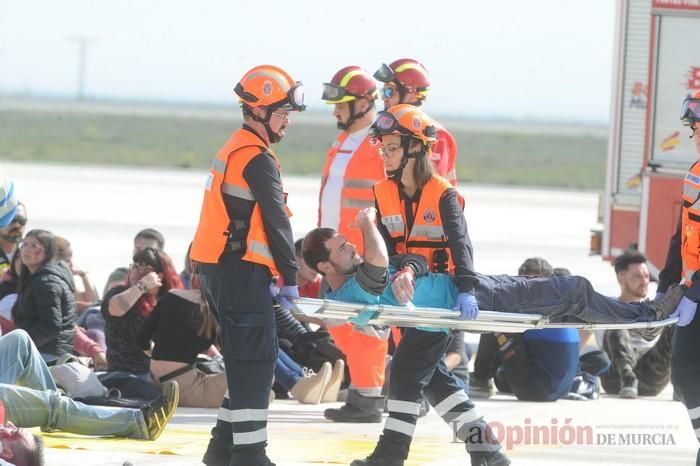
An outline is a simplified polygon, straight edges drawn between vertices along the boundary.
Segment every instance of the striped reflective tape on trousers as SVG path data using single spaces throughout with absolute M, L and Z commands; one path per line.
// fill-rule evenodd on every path
M 239 198 L 247 200 L 254 201 L 255 198 L 252 192 L 248 189 L 243 188 L 226 182 L 223 182 L 221 186 L 221 191 L 226 194 Z
M 382 387 L 370 388 L 359 388 L 351 384 L 349 387 L 349 390 L 353 390 L 366 397 L 377 397 L 381 396 L 382 392 Z
M 455 392 L 444 399 L 434 407 L 435 411 L 442 417 L 449 412 L 455 407 L 462 403 L 468 402 L 470 401 L 464 390 L 459 391 Z
M 246 445 L 255 444 L 267 441 L 267 432 L 266 427 L 258 430 L 249 432 L 233 432 L 233 441 L 234 445 Z
M 395 400 L 389 399 L 387 403 L 387 408 L 389 412 L 393 412 L 414 415 L 418 416 L 420 412 L 420 403 L 411 402 L 407 401 Z
M 212 163 L 210 169 L 222 175 L 226 174 L 225 173 L 227 163 L 217 158 L 215 158 Z
M 385 423 L 384 430 L 389 430 L 397 432 L 405 435 L 409 437 L 413 437 L 415 429 L 415 424 L 393 418 L 391 416 L 387 418 Z
M 473 408 L 469 410 L 462 413 L 458 416 L 448 421 L 452 425 L 456 427 L 454 430 L 459 431 L 462 427 L 475 421 L 481 418 L 481 415 L 476 412 L 476 409 Z
M 261 421 L 266 421 L 268 416 L 268 409 L 248 409 L 230 410 L 223 408 L 219 408 L 218 419 L 231 423 L 238 422 Z

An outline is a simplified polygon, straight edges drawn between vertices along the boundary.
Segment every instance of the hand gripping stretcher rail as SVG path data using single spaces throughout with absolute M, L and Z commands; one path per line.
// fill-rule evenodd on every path
M 677 317 L 656 321 L 646 322 L 597 324 L 581 322 L 567 323 L 551 323 L 548 317 L 538 314 L 532 314 L 486 311 L 480 311 L 477 318 L 473 320 L 459 320 L 459 311 L 437 308 L 413 308 L 405 306 L 381 305 L 370 305 L 322 299 L 301 298 L 294 300 L 295 307 L 294 312 L 301 315 L 328 320 L 342 320 L 376 326 L 424 327 L 441 328 L 478 332 L 498 332 L 521 333 L 527 330 L 549 328 L 570 328 L 592 330 L 625 329 L 648 329 L 676 324 Z

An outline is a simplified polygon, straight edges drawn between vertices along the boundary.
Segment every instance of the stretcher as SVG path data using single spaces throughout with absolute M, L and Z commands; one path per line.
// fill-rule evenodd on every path
M 625 329 L 633 329 L 640 330 L 666 326 L 675 324 L 678 319 L 674 317 L 659 321 L 622 323 L 551 322 L 549 318 L 539 314 L 484 311 L 480 311 L 477 318 L 473 320 L 460 320 L 458 311 L 438 308 L 419 308 L 404 306 L 382 305 L 368 305 L 323 299 L 299 298 L 294 301 L 295 307 L 294 312 L 298 314 L 330 321 L 346 321 L 361 325 L 441 328 L 477 332 L 498 332 L 521 333 L 527 330 L 549 328 L 568 328 L 592 330 Z

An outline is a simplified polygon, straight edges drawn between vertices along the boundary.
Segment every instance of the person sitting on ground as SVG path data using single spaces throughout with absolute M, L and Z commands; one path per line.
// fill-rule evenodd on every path
M 201 295 L 198 273 L 194 272 L 188 279 L 191 284 L 191 289 L 171 289 L 159 299 L 152 311 L 146 318 L 136 337 L 136 343 L 151 355 L 150 370 L 154 380 L 161 384 L 171 380 L 177 381 L 180 388 L 180 406 L 191 407 L 218 408 L 227 389 L 226 373 L 207 374 L 195 367 L 198 354 L 206 352 L 215 341 L 217 334 L 217 325 Z
M 164 392 L 165 396 L 140 409 L 103 407 L 84 404 L 61 394 L 56 385 L 48 368 L 28 334 L 20 329 L 0 338 L 0 367 L 5 368 L 0 373 L 0 406 L 4 406 L 4 427 L 0 427 L 1 448 L 0 458 L 18 466 L 41 464 L 43 442 L 40 437 L 27 432 L 24 428 L 41 427 L 44 432 L 61 431 L 84 435 L 125 437 L 146 440 L 157 440 L 177 407 L 178 393 L 177 382 L 172 382 Z
M 606 330 L 602 337 L 603 347 L 612 363 L 609 371 L 601 375 L 602 386 L 608 394 L 617 394 L 622 398 L 635 398 L 639 395 L 646 396 L 656 396 L 667 386 L 671 378 L 671 344 L 674 327 L 670 326 L 663 330 L 660 336 L 648 341 L 635 332 L 622 329 Z M 614 260 L 614 267 L 621 292 L 619 299 L 626 302 L 639 302 L 647 297 L 649 281 L 649 273 L 646 263 L 647 259 L 640 251 L 628 250 Z
M 150 379 L 149 368 L 149 359 L 136 342 L 136 337 L 147 317 L 151 312 L 160 298 L 164 296 L 172 289 L 183 287 L 169 257 L 161 251 L 148 247 L 139 251 L 134 255 L 128 276 L 128 285 L 119 285 L 107 292 L 102 303 L 102 314 L 106 322 L 106 333 L 108 370 L 135 374 L 145 380 Z
M 82 291 L 75 290 L 76 309 L 79 316 L 87 309 L 99 302 L 99 295 L 95 286 L 89 277 L 88 272 L 76 266 L 73 262 L 73 251 L 70 242 L 66 239 L 56 235 L 57 253 L 57 260 L 62 261 L 67 265 L 68 269 L 74 276 L 78 276 L 81 280 L 82 287 Z
M 55 237 L 51 232 L 36 229 L 28 232 L 21 246 L 22 264 L 18 286 L 18 297 L 12 311 L 12 316 L 17 328 L 27 331 L 48 363 L 65 354 L 71 354 L 73 350 L 74 330 L 76 319 L 76 311 L 72 278 L 65 266 L 56 261 L 56 244 Z
M 579 365 L 578 336 L 576 329 L 568 328 L 526 330 L 523 334 L 513 333 L 485 333 L 481 335 L 475 362 L 474 371 L 470 380 L 470 395 L 474 398 L 487 398 L 493 393 L 491 379 L 495 379 L 496 385 L 501 392 L 514 394 L 519 400 L 536 401 L 554 401 L 568 395 Z M 539 257 L 525 259 L 517 274 L 528 277 L 547 277 L 553 275 L 553 269 L 549 262 Z
M 316 228 L 306 235 L 303 246 L 304 259 L 309 266 L 325 276 L 332 291 L 327 294 L 326 298 L 363 304 L 400 304 L 389 285 L 389 277 L 398 270 L 407 268 L 416 280 L 406 280 L 401 296 L 417 307 L 434 307 L 453 309 L 459 292 L 450 275 L 427 272 L 425 257 L 414 255 L 395 256 L 390 267 L 386 247 L 375 224 L 376 209 L 362 209 L 354 221 L 363 233 L 365 256 L 364 261 L 357 253 L 357 247 L 330 228 Z M 661 300 L 641 303 L 625 303 L 596 293 L 585 278 L 576 276 L 537 278 L 504 275 L 490 276 L 477 273 L 474 293 L 481 310 L 528 313 L 539 311 L 555 322 L 578 322 L 601 323 L 624 322 L 649 322 L 665 318 L 673 312 L 684 294 L 683 287 L 671 288 Z M 472 458 L 472 464 L 485 465 L 510 463 L 499 451 L 500 445 L 474 444 L 474 439 L 465 435 L 479 428 L 482 440 L 487 433 L 488 427 L 482 417 L 474 414 L 473 405 L 458 382 L 447 374 L 442 361 L 443 349 L 430 352 L 437 360 L 427 374 L 445 374 L 440 385 L 452 389 L 432 394 L 431 385 L 438 382 L 422 374 L 408 374 L 416 368 L 410 361 L 396 363 L 401 353 L 395 353 L 392 367 L 395 381 L 397 372 L 401 371 L 405 383 L 391 384 L 396 390 L 413 392 L 413 400 L 396 400 L 402 419 L 389 418 L 375 451 L 365 460 L 354 460 L 353 466 L 386 464 L 401 466 L 407 456 L 411 438 L 406 430 L 417 421 L 421 392 L 451 426 L 456 417 L 468 412 L 470 421 L 456 426 L 455 435 L 466 444 Z M 370 322 L 376 311 L 367 310 L 358 316 L 356 323 Z M 449 407 L 443 406 L 446 396 L 459 396 L 459 401 L 449 400 Z M 390 414 L 393 397 L 390 390 Z M 406 339 L 405 333 L 398 350 Z M 409 380 L 417 385 L 409 387 Z

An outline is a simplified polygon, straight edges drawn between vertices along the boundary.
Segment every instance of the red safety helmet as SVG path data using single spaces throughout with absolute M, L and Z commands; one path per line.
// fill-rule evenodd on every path
M 280 68 L 272 65 L 261 65 L 253 68 L 246 73 L 235 87 L 235 92 L 239 97 L 241 103 L 250 107 L 264 107 L 270 109 L 282 108 L 291 111 L 305 111 L 303 87 L 301 82 L 293 80 L 289 74 Z
M 327 104 L 334 104 L 353 101 L 358 98 L 363 97 L 373 100 L 377 98 L 377 91 L 376 84 L 371 75 L 360 67 L 355 65 L 351 65 L 343 68 L 335 74 L 329 83 L 324 83 L 322 98 Z
M 387 83 L 392 82 L 399 86 L 411 91 L 416 91 L 422 99 L 426 97 L 429 90 L 430 83 L 426 68 L 416 60 L 408 58 L 396 60 L 389 65 L 382 64 L 378 70 L 374 73 L 374 77 L 379 81 Z

